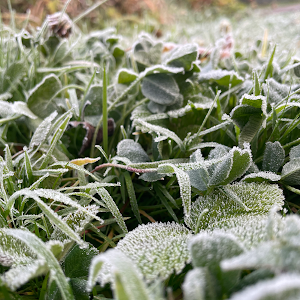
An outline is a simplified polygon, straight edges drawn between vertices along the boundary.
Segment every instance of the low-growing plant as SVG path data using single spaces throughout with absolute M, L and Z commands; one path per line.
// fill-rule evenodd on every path
M 0 23 L 0 141 L 1 145 L 0 168 L 0 299 L 116 299 L 129 300 L 196 299 L 299 299 L 298 237 L 300 229 L 298 213 L 300 192 L 299 59 L 290 55 L 284 55 L 266 40 L 256 42 L 250 51 L 239 51 L 233 47 L 233 37 L 229 29 L 222 29 L 223 38 L 216 40 L 211 50 L 204 51 L 197 43 L 171 44 L 166 40 L 156 39 L 148 33 L 139 34 L 133 43 L 114 28 L 84 33 L 63 12 L 47 19 L 41 28 L 28 31 Z

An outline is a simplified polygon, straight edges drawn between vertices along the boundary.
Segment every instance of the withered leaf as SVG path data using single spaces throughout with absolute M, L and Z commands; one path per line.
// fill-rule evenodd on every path
M 78 125 L 82 125 L 83 128 L 86 129 L 86 134 L 82 142 L 82 145 L 78 155 L 80 155 L 87 149 L 90 147 L 92 142 L 94 133 L 96 128 L 89 123 L 87 122 L 72 121 L 68 123 L 73 127 L 77 127 Z M 114 132 L 115 127 L 115 123 L 113 118 L 109 118 L 107 124 L 108 122 L 108 136 L 112 136 Z M 102 142 L 103 138 L 103 128 L 101 127 L 98 132 L 97 134 L 96 143 L 98 144 Z

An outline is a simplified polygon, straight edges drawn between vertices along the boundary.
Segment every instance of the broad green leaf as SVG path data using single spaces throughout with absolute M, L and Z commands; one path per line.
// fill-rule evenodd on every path
M 38 84 L 31 90 L 29 91 L 29 95 L 27 99 L 27 103 L 28 107 L 34 114 L 43 119 L 47 117 L 56 110 L 57 106 L 51 99 L 56 95 L 57 91 L 61 89 L 61 84 L 57 76 L 53 74 L 47 76 Z
M 176 167 L 175 165 L 171 164 L 161 164 L 163 165 L 159 165 L 157 172 L 161 174 L 171 174 L 175 173 L 177 178 L 178 183 L 180 188 L 180 193 L 182 200 L 184 210 L 184 214 L 187 218 L 190 214 L 191 208 L 191 186 L 188 174 L 185 172 Z
M 221 162 L 218 165 L 217 163 L 211 176 L 209 181 L 209 185 L 214 186 L 222 184 L 223 185 L 230 183 L 243 175 L 249 168 L 252 161 L 251 153 L 249 149 L 242 150 L 236 147 L 233 147 L 228 154 L 223 157 Z
M 121 285 L 123 289 L 125 294 L 121 297 L 116 299 L 119 300 L 123 299 L 130 300 L 150 300 L 151 298 L 145 284 L 142 280 L 142 277 L 137 268 L 132 260 L 131 260 L 124 254 L 120 250 L 112 249 L 102 254 L 99 255 L 94 258 L 91 263 L 88 281 L 88 291 L 92 289 L 96 282 L 103 263 L 111 264 L 113 272 L 114 282 L 117 274 L 118 278 L 118 285 Z
M 297 158 L 293 159 L 284 165 L 282 169 L 281 175 L 281 179 L 285 184 L 292 185 L 299 185 L 300 179 L 300 158 Z
M 92 85 L 89 90 L 85 97 L 86 105 L 84 111 L 84 120 L 88 122 L 93 126 L 96 127 L 100 117 L 102 114 L 102 93 L 103 95 L 102 89 L 102 85 Z
M 46 246 L 38 237 L 32 233 L 28 231 L 17 229 L 2 229 L 5 234 L 23 242 L 28 247 L 41 259 L 46 262 L 47 265 L 50 270 L 50 278 L 56 282 L 62 295 L 62 299 L 67 300 L 73 300 L 72 290 L 71 289 L 67 279 L 64 274 L 59 263 L 53 254 Z
M 249 248 L 261 241 L 266 235 L 266 224 L 269 212 L 273 206 L 281 209 L 284 198 L 282 190 L 276 185 L 272 185 L 264 183 L 238 183 L 230 185 L 225 185 L 227 189 L 232 191 L 239 200 L 237 201 L 231 197 L 229 197 L 230 193 L 225 193 L 219 190 L 216 190 L 208 196 L 200 196 L 192 205 L 190 217 L 185 217 L 185 224 L 195 232 L 199 229 L 202 231 L 211 231 L 218 229 L 234 234 L 238 239 L 244 243 L 245 247 Z M 199 217 L 206 208 L 208 212 L 202 216 L 199 221 Z M 237 202 L 241 202 L 245 205 L 241 205 Z
M 127 84 L 132 82 L 136 80 L 138 76 L 133 70 L 125 69 L 121 69 L 118 73 L 117 78 L 118 78 L 117 80 L 119 84 Z
M 126 225 L 120 212 L 117 205 L 115 203 L 113 199 L 110 195 L 105 188 L 99 188 L 98 187 L 97 192 L 106 205 L 106 206 L 110 211 L 115 218 L 120 227 L 125 234 L 129 232 L 128 231 Z
M 23 61 L 16 61 L 11 64 L 8 67 L 4 72 L 2 76 L 3 76 L 2 81 L 1 79 L 0 93 L 6 93 L 14 91 L 16 89 L 19 82 L 22 78 L 23 77 L 26 70 L 25 65 Z
M 223 70 L 219 69 L 221 70 L 213 70 L 206 72 L 201 72 L 198 78 L 200 82 L 215 82 L 220 85 L 228 87 L 229 87 L 230 84 L 232 88 L 233 87 L 240 84 L 244 81 L 242 77 L 239 76 L 236 72 L 232 71 Z
M 198 46 L 195 44 L 188 44 L 186 45 L 180 46 L 171 51 L 165 63 L 168 65 L 175 67 L 183 67 L 186 71 L 190 71 L 192 67 L 192 63 L 197 59 L 198 55 Z
M 294 159 L 300 158 L 300 145 L 296 145 L 298 146 L 295 146 L 290 149 L 289 155 L 291 162 Z
M 210 233 L 208 232 L 203 232 L 198 234 L 190 239 L 189 244 L 189 249 L 191 253 L 192 259 L 192 263 L 194 267 L 214 267 L 218 265 L 223 259 L 234 257 L 244 252 L 244 248 L 243 244 L 238 241 L 234 235 L 216 230 Z
M 283 165 L 285 157 L 285 152 L 283 148 L 279 142 L 275 141 L 274 143 L 270 142 L 266 142 L 266 147 L 264 152 L 263 161 L 262 167 L 264 171 L 269 171 L 274 173 L 278 172 L 279 168 Z
M 132 163 L 136 163 L 147 162 L 150 160 L 149 157 L 145 151 L 140 144 L 130 139 L 125 139 L 121 141 L 120 141 L 117 146 L 117 155 L 119 156 L 128 158 Z
M 134 262 L 139 271 L 143 276 L 148 284 L 158 279 L 164 280 L 170 277 L 170 275 L 174 273 L 178 274 L 182 271 L 186 264 L 190 262 L 190 252 L 188 251 L 187 242 L 192 235 L 190 231 L 184 226 L 174 222 L 170 223 L 156 223 L 143 224 L 128 233 L 118 244 L 116 248 L 119 251 L 123 253 Z M 111 281 L 112 275 L 109 265 L 105 264 L 100 274 L 101 283 L 104 284 Z
M 165 74 L 154 74 L 148 76 L 143 79 L 142 84 L 142 92 L 145 97 L 152 101 L 161 105 L 166 105 L 168 106 L 174 104 L 180 96 L 179 88 L 175 80 L 171 75 Z

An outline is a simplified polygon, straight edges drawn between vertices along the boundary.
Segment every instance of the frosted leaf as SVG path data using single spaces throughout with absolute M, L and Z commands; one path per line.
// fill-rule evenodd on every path
M 298 216 L 294 215 L 295 216 L 288 216 L 280 221 L 277 232 L 272 236 L 270 236 L 268 241 L 261 243 L 256 247 L 245 253 L 232 259 L 223 261 L 221 266 L 225 270 L 248 269 L 252 269 L 265 268 L 277 273 L 290 271 L 293 272 L 300 272 L 300 258 L 299 249 L 300 241 L 299 243 L 300 235 L 299 233 L 300 229 L 300 220 Z
M 242 181 L 249 182 L 256 182 L 271 181 L 275 182 L 280 180 L 281 178 L 281 176 L 276 174 L 277 173 L 269 172 L 258 172 L 256 173 L 251 173 L 245 176 L 242 180 Z
M 243 175 L 249 168 L 252 161 L 252 156 L 250 150 L 246 149 L 242 150 L 236 147 L 233 147 L 226 156 L 223 157 L 221 162 L 215 166 L 213 173 L 210 178 L 209 185 L 227 184 L 235 180 Z
M 106 205 L 106 206 L 110 211 L 115 218 L 120 227 L 125 234 L 128 232 L 126 225 L 120 212 L 117 205 L 116 205 L 114 201 L 108 192 L 103 188 L 98 188 L 97 192 Z
M 233 87 L 237 85 L 242 83 L 244 81 L 243 78 L 238 75 L 235 71 L 230 71 L 224 70 L 218 69 L 220 70 L 213 70 L 206 72 L 201 72 L 198 78 L 200 82 L 206 81 L 210 81 L 215 82 L 221 85 L 229 87 L 230 83 L 232 88 Z
M 147 106 L 147 107 L 151 113 L 156 114 L 164 113 L 166 111 L 167 107 L 166 105 L 162 105 L 157 103 L 153 101 L 149 101 L 148 105 Z
M 14 267 L 13 267 L 2 275 L 1 274 L 0 280 L 1 278 L 1 284 L 7 286 L 10 290 L 15 291 L 30 280 L 34 278 L 42 275 L 48 272 L 48 270 L 49 270 L 45 261 L 41 259 L 37 259 L 39 260 L 32 261 L 31 263 L 23 265 L 18 265 Z
M 219 262 L 226 258 L 234 257 L 244 252 L 244 248 L 242 244 L 238 241 L 234 235 L 216 230 L 212 233 L 206 232 L 202 232 L 191 238 L 188 244 L 191 253 L 192 259 L 192 263 L 194 267 L 213 267 L 219 264 Z
M 292 160 L 284 165 L 282 169 L 281 176 L 282 181 L 286 184 L 291 185 L 299 185 L 300 181 L 300 158 L 296 158 Z
M 128 158 L 131 162 L 136 163 L 142 162 L 146 162 L 150 161 L 149 157 L 145 151 L 140 144 L 130 139 L 125 139 L 121 141 L 120 141 L 117 146 L 117 155 L 119 156 Z
M 223 192 L 216 190 L 211 194 L 206 196 L 200 196 L 192 205 L 190 217 L 185 217 L 185 222 L 189 228 L 196 232 L 198 219 L 201 213 L 208 208 L 208 212 L 203 216 L 199 223 L 199 230 L 205 230 L 212 231 L 216 229 L 221 229 L 226 232 L 230 232 L 236 235 L 238 239 L 244 242 L 247 247 L 257 244 L 265 235 L 264 230 L 268 217 L 268 213 L 273 206 L 275 206 L 280 209 L 282 207 L 284 198 L 282 191 L 277 185 L 271 185 L 264 183 L 236 183 L 225 187 L 233 192 L 247 208 L 247 210 Z
M 67 279 L 64 274 L 59 263 L 51 251 L 46 247 L 45 243 L 34 234 L 30 232 L 25 230 L 15 229 L 3 229 L 3 232 L 7 235 L 26 244 L 26 246 L 30 248 L 39 258 L 45 261 L 50 271 L 50 280 L 55 280 L 59 288 L 62 295 L 62 299 L 68 300 L 72 300 L 73 298 L 72 292 Z
M 53 112 L 57 109 L 55 102 L 49 100 L 55 95 L 57 91 L 61 89 L 61 83 L 56 75 L 51 74 L 44 77 L 41 82 L 38 83 L 33 89 L 29 91 L 29 94 L 27 99 L 27 103 L 28 107 L 34 114 L 43 119 L 49 116 Z
M 185 116 L 185 115 L 191 111 L 192 111 L 193 108 L 199 110 L 205 109 L 209 109 L 212 105 L 212 102 L 209 98 L 209 101 L 205 101 L 204 99 L 203 103 L 198 103 L 188 104 L 185 106 L 181 108 L 175 110 L 171 110 L 166 113 L 172 118 L 177 118 Z
M 61 220 L 63 221 L 75 232 L 79 234 L 81 234 L 87 224 L 93 219 L 92 217 L 81 210 L 76 210 L 76 211 L 69 214 Z M 67 235 L 57 227 L 56 227 L 52 234 L 51 235 L 51 239 L 60 241 L 64 243 L 66 243 L 70 241 L 70 237 Z M 98 208 L 95 204 L 90 206 L 86 206 L 85 209 L 96 215 L 98 212 Z
M 266 97 L 261 95 L 256 96 L 247 94 L 245 94 L 241 97 L 240 101 L 240 105 L 248 105 L 256 108 L 260 108 L 264 115 L 265 114 L 266 116 L 267 112 L 266 110 L 267 108 Z
M 92 126 L 96 127 L 99 119 L 102 114 L 102 96 L 103 92 L 102 89 L 102 85 L 98 84 L 97 84 L 90 86 L 89 90 L 86 95 L 85 100 L 84 116 L 84 120 L 91 124 Z
M 117 78 L 117 82 L 120 84 L 127 84 L 132 82 L 137 79 L 138 76 L 139 75 L 132 70 L 126 69 L 121 69 L 118 71 Z
M 291 160 L 295 159 L 300 158 L 300 145 L 296 145 L 298 146 L 295 146 L 290 149 L 290 153 L 289 154 L 290 160 Z
M 270 171 L 275 173 L 278 172 L 279 168 L 283 165 L 285 157 L 285 152 L 283 148 L 279 142 L 275 141 L 274 143 L 270 142 L 266 142 L 266 147 L 264 152 L 263 161 L 262 167 L 264 171 Z
M 272 78 L 266 80 L 267 84 L 263 84 L 263 90 L 265 95 L 269 95 L 269 102 L 275 104 L 279 102 L 289 94 L 290 88 L 289 86 L 285 84 L 281 84 L 276 81 Z
M 171 164 L 163 164 L 158 167 L 157 173 L 162 174 L 175 173 L 177 178 L 178 183 L 180 188 L 180 196 L 181 196 L 184 209 L 184 213 L 186 217 L 190 215 L 191 205 L 191 186 L 188 174 L 185 172 L 176 167 L 175 165 Z
M 154 74 L 161 74 L 166 73 L 166 74 L 170 73 L 172 74 L 176 74 L 180 73 L 184 71 L 184 69 L 180 67 L 181 68 L 167 66 L 158 64 L 147 68 L 141 73 L 140 72 L 140 77 L 144 78 L 146 76 Z
M 271 299 L 276 300 L 296 300 L 300 299 L 300 276 L 297 274 L 283 274 L 279 275 L 272 279 L 262 281 L 254 285 L 250 286 L 246 288 L 240 292 L 234 294 L 229 300 L 243 300 L 247 299 L 256 300 L 267 300 Z
M 191 233 L 187 228 L 182 225 L 173 222 L 171 223 L 153 223 L 140 225 L 135 229 L 127 234 L 118 244 L 116 248 L 121 251 L 134 262 L 145 279 L 148 284 L 159 277 L 163 280 L 167 279 L 174 271 L 178 275 L 189 261 L 190 263 L 190 254 L 187 247 L 187 240 L 191 237 Z M 109 269 L 109 265 L 104 268 L 108 271 L 101 274 L 101 279 L 102 285 L 110 280 Z
M 185 44 L 187 45 L 180 46 L 171 51 L 168 56 L 165 62 L 168 65 L 175 67 L 182 67 L 187 71 L 188 71 L 192 69 L 192 63 L 197 59 L 198 53 L 198 46 L 195 44 Z
M 57 116 L 57 112 L 55 111 L 49 116 L 43 120 L 34 133 L 31 139 L 29 146 L 29 148 L 33 148 L 35 146 L 39 146 L 45 141 L 47 137 L 51 127 L 51 123 L 55 118 Z
M 78 209 L 95 219 L 101 223 L 104 221 L 91 211 L 80 205 L 65 194 L 62 193 L 54 190 L 48 189 L 37 189 L 33 191 L 36 194 L 40 197 L 49 198 L 47 199 L 52 199 L 55 201 L 61 202 L 67 205 L 69 205 Z
M 126 254 L 131 260 L 135 262 L 138 267 L 148 283 L 159 277 L 166 280 L 175 270 L 176 275 L 180 273 L 184 267 L 186 263 L 190 261 L 190 255 L 187 248 L 187 241 L 191 236 L 191 232 L 185 227 L 174 222 L 170 223 L 153 223 L 140 225 L 135 229 L 127 234 L 118 244 L 116 248 Z
M 90 267 L 88 282 L 87 287 L 90 292 L 98 279 L 99 280 L 98 276 L 101 270 L 103 263 L 109 264 L 111 266 L 113 277 L 114 282 L 118 281 L 118 285 L 114 284 L 115 293 L 117 293 L 116 288 L 122 288 L 125 295 L 123 294 L 124 299 L 139 300 L 151 300 L 150 296 L 145 284 L 142 280 L 142 277 L 139 271 L 134 262 L 130 259 L 123 253 L 119 250 L 115 249 L 111 249 L 97 256 L 92 260 Z
M 185 277 L 184 282 L 182 286 L 185 300 L 205 300 L 205 296 L 206 276 L 205 271 L 201 268 L 194 268 L 194 269 L 188 272 Z
M 34 260 L 36 259 L 36 255 L 30 248 L 26 246 L 26 244 L 16 240 L 10 236 L 7 236 L 4 231 L 0 228 L 0 264 L 4 266 L 14 266 L 20 264 L 26 264 L 30 263 Z
M 174 104 L 178 98 L 180 94 L 179 93 L 179 88 L 177 83 L 174 78 L 170 75 L 166 74 L 154 74 L 150 75 L 143 79 L 142 83 L 141 90 L 144 96 L 153 101 L 159 104 L 168 106 Z
M 152 132 L 166 136 L 171 139 L 175 141 L 181 150 L 184 151 L 185 148 L 183 143 L 181 139 L 172 131 L 166 128 L 156 125 L 151 124 L 142 120 L 143 119 L 139 119 L 135 120 L 135 126 L 141 128 L 142 132 L 148 132 L 152 133 Z

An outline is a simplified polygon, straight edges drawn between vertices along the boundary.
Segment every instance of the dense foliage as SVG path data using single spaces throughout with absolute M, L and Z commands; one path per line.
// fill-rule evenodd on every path
M 29 31 L 0 23 L 0 140 L 1 144 L 0 169 L 0 299 L 109 299 L 136 300 L 181 299 L 190 300 L 213 299 L 300 299 L 299 233 L 300 221 L 298 215 L 300 186 L 300 59 L 293 52 L 283 51 L 285 40 L 277 47 L 266 38 L 257 40 L 241 37 L 243 25 L 231 33 L 230 23 L 223 22 L 211 48 L 200 47 L 190 33 L 190 42 L 169 43 L 180 31 L 163 40 L 146 33 L 126 37 L 118 35 L 116 27 L 84 34 L 65 14 L 57 13 L 46 20 L 41 28 Z M 279 18 L 268 23 L 280 26 L 294 21 Z M 295 22 L 292 33 L 285 33 L 286 39 L 300 28 Z

